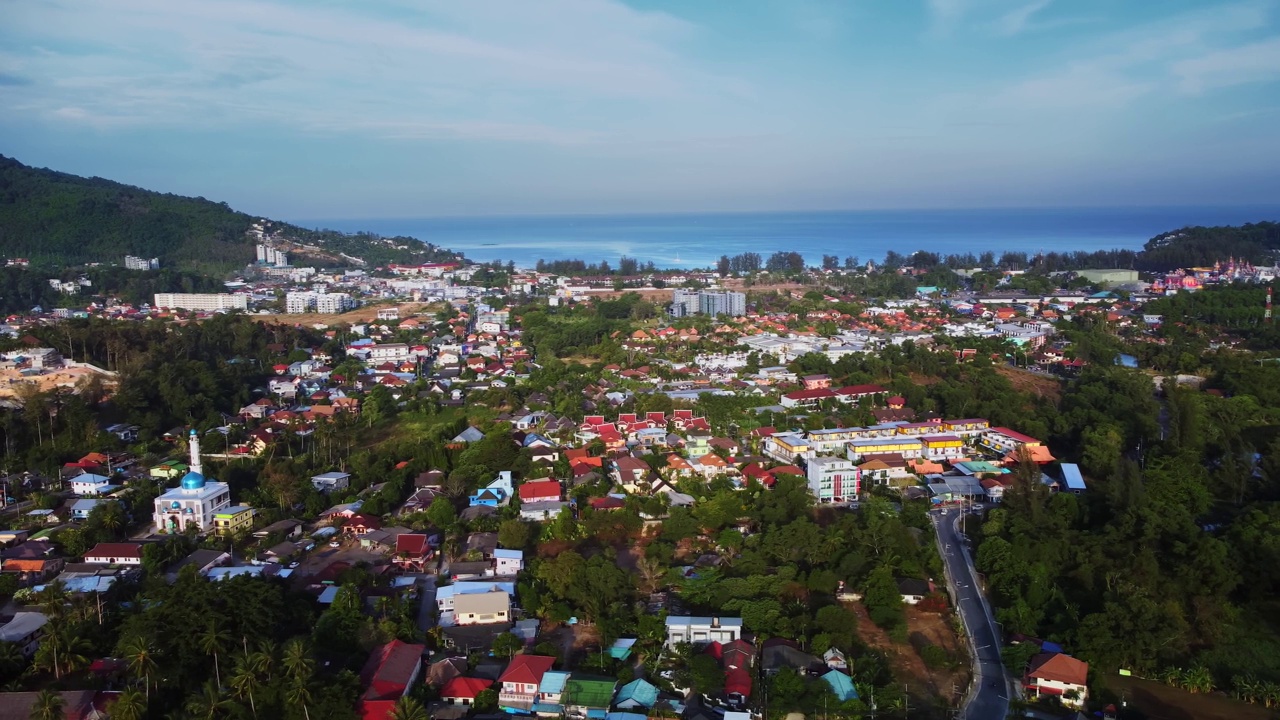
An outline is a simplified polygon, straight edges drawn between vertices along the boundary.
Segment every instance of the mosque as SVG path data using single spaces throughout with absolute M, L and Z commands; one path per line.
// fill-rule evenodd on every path
M 203 474 L 200 456 L 199 438 L 194 428 L 189 436 L 190 454 L 190 470 L 181 480 L 180 486 L 169 490 L 155 499 L 154 514 L 154 523 L 157 533 L 180 534 L 193 525 L 203 532 L 212 530 L 214 523 L 214 514 L 230 505 L 229 486 L 225 483 L 207 480 Z

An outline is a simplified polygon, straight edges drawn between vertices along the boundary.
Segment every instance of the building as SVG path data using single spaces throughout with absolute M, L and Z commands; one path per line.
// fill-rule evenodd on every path
M 498 679 L 501 686 L 499 694 L 499 707 L 506 712 L 517 713 L 530 713 L 533 705 L 539 698 L 539 688 L 546 673 L 550 671 L 555 662 L 555 657 L 522 654 L 514 656 L 509 665 Z
M 229 486 L 225 483 L 207 480 L 203 474 L 200 456 L 199 440 L 196 431 L 192 430 L 189 437 L 190 455 L 190 470 L 182 479 L 179 487 L 171 489 L 154 499 L 154 525 L 158 533 L 181 533 L 194 524 L 203 533 L 214 527 L 214 514 L 231 505 Z
M 336 491 L 342 491 L 349 487 L 350 474 L 334 471 L 311 477 L 312 486 L 318 491 L 327 494 Z
M 154 306 L 159 308 L 214 312 L 232 310 L 247 310 L 248 296 L 243 294 L 217 293 L 157 293 L 154 297 Z
M 71 479 L 70 486 L 73 493 L 82 496 L 90 496 L 104 494 L 115 488 L 110 483 L 110 479 L 104 476 L 86 472 Z
M 409 644 L 396 639 L 378 648 L 371 654 L 360 675 L 361 680 L 366 689 L 361 698 L 366 701 L 396 700 L 406 695 L 421 675 L 423 655 L 425 651 L 425 645 Z
M 159 263 L 158 258 L 152 258 L 148 259 L 130 255 L 126 255 L 124 259 L 124 265 L 126 269 L 143 271 L 159 269 Z
M 767 456 L 784 463 L 791 463 L 800 458 L 806 458 L 812 456 L 812 450 L 805 438 L 796 433 L 777 433 L 764 440 L 763 453 Z
M 231 536 L 241 532 L 247 532 L 252 529 L 256 511 L 252 507 L 240 505 L 228 507 L 214 514 L 214 534 L 220 536 Z
M 369 354 L 368 358 L 371 363 L 378 364 L 385 362 L 397 362 L 410 359 L 410 346 L 403 343 L 391 343 L 374 345 L 368 348 Z
M 286 294 L 285 303 L 285 312 L 291 314 L 311 313 L 326 314 L 338 314 L 357 307 L 357 303 L 348 293 L 304 292 L 290 292 Z
M 486 592 L 459 595 L 454 598 L 454 614 L 455 624 L 460 626 L 499 623 L 505 623 L 511 620 L 510 596 L 507 592 L 496 588 Z
M 266 244 L 258 244 L 256 248 L 258 264 L 274 267 L 283 268 L 289 266 L 287 252 Z
M 743 623 L 742 618 L 699 617 L 683 616 L 667 616 L 666 621 L 667 634 L 666 645 L 669 649 L 680 643 L 690 643 L 696 645 L 704 645 L 711 642 L 728 643 L 738 640 L 742 635 Z
M 141 566 L 142 562 L 142 544 L 132 542 L 122 542 L 120 543 L 99 543 L 84 555 L 84 562 L 94 564 Z
M 495 560 L 495 574 L 498 576 L 513 576 L 524 570 L 523 557 L 523 550 L 517 550 L 497 548 L 492 552 Z
M 695 291 L 676 289 L 673 293 L 673 299 L 670 314 L 675 317 L 684 317 L 692 314 L 741 316 L 746 314 L 746 297 L 744 293 L 728 291 Z
M 806 474 L 810 491 L 819 503 L 841 503 L 855 500 L 860 492 L 860 474 L 853 461 L 846 458 L 827 456 L 810 457 L 807 462 Z
M 1023 682 L 1023 687 L 1037 699 L 1045 695 L 1059 696 L 1064 705 L 1081 708 L 1087 699 L 1087 680 L 1088 664 L 1066 654 L 1049 652 L 1039 654 L 1031 658 Z
M 14 615 L 12 620 L 0 626 L 0 642 L 11 643 L 19 648 L 24 658 L 31 659 L 38 649 L 40 640 L 44 633 L 44 628 L 49 619 L 41 612 L 19 612 Z

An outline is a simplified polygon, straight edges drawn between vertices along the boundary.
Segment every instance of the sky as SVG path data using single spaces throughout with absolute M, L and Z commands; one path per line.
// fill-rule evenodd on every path
M 1280 185 L 1280 0 L 632 0 L 0 0 L 0 152 L 26 163 L 228 202 L 237 209 L 278 218 L 384 218 L 459 215 L 777 210 L 1275 204 Z

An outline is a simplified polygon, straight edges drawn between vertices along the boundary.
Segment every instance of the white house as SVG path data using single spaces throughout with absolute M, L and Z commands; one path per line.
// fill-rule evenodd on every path
M 684 616 L 668 616 L 666 620 L 667 639 L 666 646 L 671 648 L 680 643 L 688 643 L 700 645 L 712 642 L 728 643 L 739 639 L 742 635 L 743 623 L 741 618 L 702 617 Z
M 454 614 L 455 624 L 460 626 L 509 622 L 511 618 L 510 595 L 501 589 L 493 589 L 486 592 L 460 595 L 454 598 Z
M 1060 697 L 1064 705 L 1078 708 L 1083 706 L 1087 698 L 1087 681 L 1088 663 L 1062 653 L 1040 653 L 1031 658 L 1023 683 L 1025 689 L 1037 699 L 1045 694 Z
M 110 487 L 110 478 L 100 475 L 86 472 L 71 479 L 70 483 L 72 492 L 77 495 L 85 496 L 102 494 L 106 489 Z
M 347 489 L 349 485 L 350 474 L 334 471 L 311 477 L 312 486 L 318 491 L 326 494 Z
M 142 547 L 141 543 L 122 542 L 120 543 L 99 543 L 91 550 L 84 555 L 84 563 L 115 565 L 141 566 L 142 562 Z
M 523 571 L 523 551 L 499 548 L 494 550 L 493 554 L 495 561 L 495 574 L 499 576 L 511 576 Z

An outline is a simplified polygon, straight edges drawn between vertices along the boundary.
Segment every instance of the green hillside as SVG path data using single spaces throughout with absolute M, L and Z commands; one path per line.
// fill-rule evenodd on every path
M 245 234 L 257 218 L 232 209 L 225 203 L 156 192 L 96 177 L 88 178 L 28 166 L 0 154 L 0 256 L 29 258 L 36 265 L 66 266 L 94 262 L 121 263 L 125 254 L 160 258 L 162 265 L 219 274 L 239 268 L 255 260 L 254 240 Z M 390 262 L 427 262 L 454 259 L 457 255 L 408 238 L 382 238 L 372 235 L 309 230 L 273 221 L 267 226 L 289 245 L 297 264 L 332 266 L 359 264 L 342 255 L 363 259 L 369 266 Z
M 1273 264 L 1280 247 L 1280 224 L 1273 222 L 1257 222 L 1241 226 L 1209 227 L 1187 227 L 1164 233 L 1148 241 L 1138 256 L 1138 268 L 1160 270 L 1211 265 L 1217 261 L 1225 261 L 1229 258 L 1241 259 L 1260 264 Z

